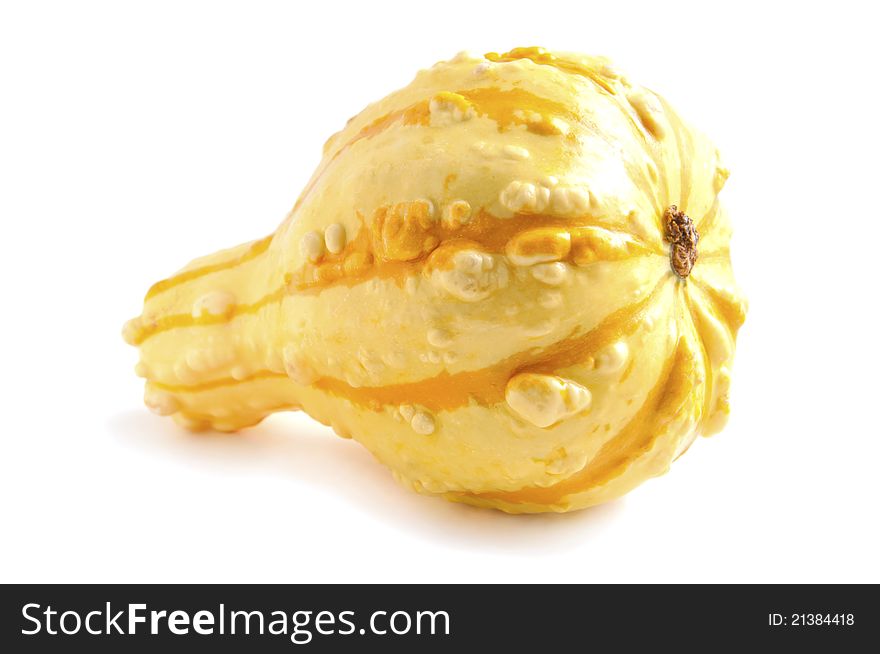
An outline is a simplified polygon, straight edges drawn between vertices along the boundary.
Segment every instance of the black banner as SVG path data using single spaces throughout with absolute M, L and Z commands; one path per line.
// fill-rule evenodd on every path
M 876 586 L 807 585 L 777 586 L 678 585 L 674 586 L 424 585 L 14 585 L 2 587 L 0 647 L 6 652 L 55 652 L 79 648 L 91 652 L 147 651 L 276 652 L 300 650 L 322 652 L 380 648 L 384 651 L 449 651 L 451 647 L 491 644 L 493 651 L 536 651 L 564 647 L 586 651 L 610 642 L 627 652 L 631 645 L 646 643 L 657 647 L 709 651 L 721 646 L 751 645 L 828 647 L 841 652 L 876 635 L 880 608 Z

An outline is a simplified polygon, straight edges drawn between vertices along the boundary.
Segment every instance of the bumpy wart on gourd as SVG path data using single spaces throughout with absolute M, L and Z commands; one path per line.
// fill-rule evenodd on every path
M 141 350 L 136 372 L 146 379 L 145 403 L 190 429 L 240 430 L 277 411 L 300 409 L 367 447 L 403 483 L 420 492 L 515 513 L 572 510 L 606 501 L 665 471 L 698 435 L 718 432 L 726 420 L 735 335 L 745 317 L 745 302 L 733 279 L 729 258 L 730 223 L 718 196 L 728 174 L 709 140 L 681 120 L 662 97 L 628 80 L 605 59 L 522 47 L 504 54 L 460 55 L 418 73 L 410 85 L 367 107 L 328 140 L 318 168 L 280 228 L 267 238 L 198 259 L 148 290 L 142 315 L 126 323 L 124 337 Z

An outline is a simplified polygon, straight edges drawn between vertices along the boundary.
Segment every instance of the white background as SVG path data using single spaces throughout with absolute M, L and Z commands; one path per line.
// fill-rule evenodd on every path
M 3 3 L 0 13 L 0 364 L 2 449 L 0 453 L 0 581 L 362 581 L 735 582 L 880 581 L 878 522 L 878 238 L 878 47 L 869 3 L 744 3 L 447 1 L 440 3 L 188 3 Z M 123 321 L 138 314 L 145 289 L 195 256 L 265 235 L 281 221 L 320 158 L 322 141 L 365 105 L 408 83 L 417 70 L 462 50 L 503 51 L 522 44 L 609 55 L 634 78 L 661 92 L 719 145 L 733 174 L 724 192 L 735 223 L 734 267 L 752 305 L 740 338 L 734 377 L 732 420 L 721 435 L 700 441 L 663 477 L 606 506 L 574 514 L 510 517 L 405 492 L 357 443 L 339 439 L 303 415 L 278 416 L 241 435 L 189 435 L 141 406 L 142 382 L 131 372 L 137 356 L 119 337 Z

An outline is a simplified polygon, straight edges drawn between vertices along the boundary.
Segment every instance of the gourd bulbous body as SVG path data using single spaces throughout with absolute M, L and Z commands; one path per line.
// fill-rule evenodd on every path
M 410 85 L 369 106 L 327 141 L 321 163 L 284 222 L 270 237 L 202 258 L 148 290 L 142 315 L 126 324 L 125 338 L 140 349 L 138 373 L 146 379 L 145 401 L 150 408 L 192 429 L 238 430 L 255 424 L 274 411 L 300 409 L 367 447 L 401 482 L 420 492 L 517 513 L 576 509 L 606 501 L 665 471 L 699 434 L 716 433 L 725 423 L 736 332 L 745 318 L 745 303 L 735 284 L 729 261 L 730 222 L 718 196 L 728 175 L 713 144 L 679 117 L 663 98 L 627 80 L 604 59 L 521 47 L 503 55 L 459 56 L 418 73 Z

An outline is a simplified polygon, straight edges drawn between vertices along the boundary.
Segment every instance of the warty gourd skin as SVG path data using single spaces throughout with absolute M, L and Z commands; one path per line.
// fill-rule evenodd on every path
M 729 256 L 730 225 L 718 195 L 728 175 L 713 144 L 683 121 L 662 97 L 628 80 L 604 58 L 521 47 L 505 54 L 460 55 L 418 73 L 412 83 L 364 109 L 326 142 L 322 161 L 281 226 L 269 237 L 201 258 L 148 290 L 142 315 L 126 323 L 123 336 L 141 352 L 136 372 L 146 380 L 146 406 L 190 429 L 239 430 L 256 424 L 273 412 L 299 409 L 369 449 L 405 485 L 418 492 L 514 513 L 574 510 L 607 501 L 666 471 L 700 434 L 713 434 L 725 425 L 736 332 L 745 318 L 745 303 L 733 279 Z

